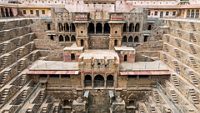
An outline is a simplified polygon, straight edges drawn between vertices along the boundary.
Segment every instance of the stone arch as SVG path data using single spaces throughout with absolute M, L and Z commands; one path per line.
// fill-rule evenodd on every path
M 75 32 L 76 28 L 75 30 L 75 27 L 74 23 L 72 23 L 70 24 L 71 32 Z
M 65 37 L 65 41 L 70 41 L 70 38 L 67 34 Z
M 84 78 L 84 85 L 85 87 L 90 86 L 92 86 L 92 77 L 90 75 L 86 75 Z
M 69 32 L 69 26 L 67 22 L 66 24 L 65 22 L 64 27 L 65 32 Z
M 135 24 L 131 23 L 129 25 L 129 32 L 133 32 L 134 30 L 134 25 Z
M 82 38 L 80 41 L 81 46 L 84 46 L 84 40 Z
M 102 33 L 102 24 L 101 23 L 97 23 L 96 26 L 96 33 Z
M 122 41 L 124 43 L 128 42 L 127 41 L 127 37 L 125 36 L 123 36 Z
M 104 85 L 105 81 L 103 76 L 101 75 L 96 75 L 94 78 L 94 87 L 104 87 Z
M 93 23 L 89 23 L 88 29 L 88 33 L 94 33 L 94 30 L 95 28 Z
M 104 26 L 104 33 L 110 33 L 110 27 L 108 23 L 105 23 Z
M 109 75 L 108 74 L 106 83 L 107 87 L 113 87 L 114 85 L 114 79 L 113 75 Z
M 76 41 L 76 38 L 73 34 L 71 37 L 71 41 Z
M 133 38 L 134 37 L 130 36 L 129 35 L 128 42 L 133 42 Z
M 58 29 L 59 31 L 63 31 L 63 27 L 62 23 L 58 23 Z
M 135 26 L 135 32 L 139 32 L 140 28 L 140 24 L 138 22 Z
M 126 22 L 123 26 L 123 32 L 127 32 L 127 24 Z
M 135 40 L 133 41 L 138 43 L 139 41 L 139 37 L 137 36 L 133 39 Z
M 64 39 L 62 35 L 59 36 L 59 40 L 60 42 L 64 41 Z

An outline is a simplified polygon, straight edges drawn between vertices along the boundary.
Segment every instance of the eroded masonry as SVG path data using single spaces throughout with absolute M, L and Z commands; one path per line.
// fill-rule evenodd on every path
M 3 113 L 199 113 L 200 109 L 200 102 L 199 98 L 200 92 L 200 21 L 188 19 L 152 19 L 147 17 L 148 13 L 147 9 L 137 8 L 120 12 L 109 6 L 105 6 L 102 11 L 94 10 L 90 11 L 83 8 L 81 12 L 75 11 L 70 11 L 66 8 L 62 7 L 57 7 L 51 8 L 51 18 L 6 18 L 0 19 L 0 112 Z M 11 17 L 16 16 L 12 10 L 8 10 L 5 15 L 10 15 L 9 11 L 13 12 Z

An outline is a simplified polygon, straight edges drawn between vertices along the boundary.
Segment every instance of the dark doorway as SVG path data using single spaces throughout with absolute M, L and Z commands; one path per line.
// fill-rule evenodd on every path
M 60 42 L 64 41 L 64 39 L 62 35 L 59 36 L 59 40 Z
M 127 60 L 127 55 L 124 55 L 124 62 L 128 61 Z
M 89 23 L 88 29 L 88 33 L 94 33 L 94 24 L 93 23 Z
M 84 41 L 85 40 L 81 39 L 81 46 L 84 46 Z
M 114 79 L 112 75 L 108 75 L 107 78 L 107 82 L 106 83 L 107 87 L 113 87 L 114 85 Z
M 90 75 L 86 75 L 84 81 L 84 85 L 85 87 L 92 86 L 92 77 Z
M 95 76 L 94 81 L 94 87 L 104 87 L 104 81 L 105 83 L 104 78 L 104 77 L 100 75 L 96 75 L 98 76 Z
M 74 23 L 71 23 L 70 28 L 71 26 L 71 32 L 75 32 L 75 27 Z
M 101 23 L 97 23 L 96 28 L 96 33 L 102 33 L 102 24 Z
M 70 39 L 68 35 L 65 36 L 65 41 L 70 41 Z
M 124 43 L 128 42 L 127 41 L 127 37 L 125 36 L 123 36 L 122 41 Z
M 47 30 L 51 30 L 51 24 L 49 23 L 47 23 Z
M 73 52 L 71 55 L 71 60 L 75 60 L 75 54 Z
M 9 13 L 7 8 L 5 8 L 6 16 L 7 17 L 9 17 Z
M 69 32 L 69 27 L 68 23 L 65 23 L 64 26 L 65 32 Z
M 139 32 L 140 28 L 140 24 L 138 22 L 135 27 L 135 32 Z
M 104 33 L 110 33 L 110 27 L 108 23 L 105 23 L 104 26 Z
M 76 41 L 76 38 L 73 34 L 71 37 L 71 41 Z
M 152 25 L 148 25 L 148 30 L 151 30 L 152 29 Z
M 134 39 L 135 40 L 133 41 L 138 43 L 139 41 L 139 39 L 137 35 Z
M 62 23 L 58 23 L 58 30 L 61 31 L 63 30 L 63 26 Z
M 131 23 L 129 25 L 129 32 L 133 32 L 134 30 L 134 25 L 135 24 Z
M 9 9 L 10 11 L 10 17 L 13 17 L 13 15 L 14 17 L 13 12 L 11 8 Z
M 118 44 L 118 40 L 114 40 L 114 46 L 117 46 Z
M 148 40 L 148 36 L 144 36 L 144 42 L 147 42 Z
M 133 37 L 131 35 L 128 39 L 128 42 L 133 42 Z
M 127 24 L 125 23 L 123 27 L 123 32 L 127 32 Z

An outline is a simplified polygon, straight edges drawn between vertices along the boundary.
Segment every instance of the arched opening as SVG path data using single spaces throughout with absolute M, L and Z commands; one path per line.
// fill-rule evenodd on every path
M 96 28 L 96 33 L 102 33 L 102 24 L 101 23 L 97 23 Z
M 85 40 L 81 39 L 81 46 L 84 46 L 84 41 Z
M 124 62 L 128 61 L 127 60 L 127 55 L 124 55 Z
M 2 17 L 5 17 L 4 10 L 5 9 L 1 8 L 1 13 Z
M 114 40 L 114 46 L 117 46 L 118 44 L 118 40 Z
M 135 32 L 139 32 L 140 26 L 140 24 L 138 22 L 135 27 Z
M 68 35 L 65 36 L 65 41 L 70 41 L 70 39 Z
M 126 22 L 123 26 L 123 32 L 127 32 L 127 25 Z
M 133 100 L 129 100 L 129 107 L 131 105 L 135 105 L 135 101 Z
M 107 78 L 107 79 L 106 83 L 107 87 L 113 87 L 114 85 L 114 79 L 112 75 L 108 75 Z
M 104 78 L 102 75 L 97 75 L 96 77 L 95 75 L 94 82 L 94 87 L 104 87 L 104 81 L 105 83 Z
M 135 40 L 133 41 L 138 43 L 139 41 L 139 39 L 137 35 L 134 39 Z
M 134 25 L 135 24 L 131 23 L 129 25 L 129 32 L 133 32 L 134 30 Z
M 148 30 L 151 30 L 152 29 L 152 25 L 148 25 Z
M 128 42 L 133 42 L 133 37 L 131 35 L 128 39 Z
M 75 54 L 73 52 L 71 55 L 71 60 L 75 60 Z
M 75 27 L 74 23 L 71 23 L 70 28 L 71 26 L 71 32 L 75 32 Z
M 88 33 L 94 33 L 94 24 L 93 23 L 89 23 L 88 29 Z
M 76 41 L 76 38 L 73 34 L 71 37 L 71 41 Z
M 72 104 L 71 103 L 69 100 L 64 100 L 63 103 L 64 106 L 68 106 Z
M 127 37 L 125 36 L 123 36 L 122 41 L 124 43 L 128 42 L 127 41 Z
M 58 23 L 58 30 L 61 31 L 63 30 L 63 26 L 62 23 Z
M 104 33 L 110 33 L 110 27 L 108 23 L 105 23 L 104 26 Z
M 62 35 L 59 36 L 59 40 L 60 42 L 64 41 L 64 39 Z
M 5 8 L 6 16 L 7 17 L 9 17 L 9 12 L 7 8 Z
M 65 23 L 64 26 L 65 32 L 69 32 L 69 27 L 68 23 Z
M 144 42 L 147 42 L 148 40 L 148 36 L 144 36 Z
M 90 75 L 86 75 L 84 81 L 84 85 L 85 87 L 92 86 L 92 77 Z

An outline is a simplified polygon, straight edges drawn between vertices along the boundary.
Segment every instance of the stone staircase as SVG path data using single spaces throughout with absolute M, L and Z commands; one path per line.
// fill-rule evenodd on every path
M 191 44 L 189 45 L 191 50 L 193 54 L 197 54 L 197 53 L 193 45 Z
M 196 76 L 195 76 L 193 71 L 189 71 L 189 75 L 192 83 L 196 86 L 200 85 L 199 84 L 197 79 Z
M 160 100 L 158 92 L 155 90 L 154 89 L 153 94 L 154 98 L 157 104 L 161 103 L 160 102 Z
M 171 79 L 172 81 L 175 86 L 180 86 L 179 81 L 176 76 L 177 75 L 172 74 L 174 75 L 171 75 Z
M 7 96 L 8 96 L 9 90 L 10 89 L 4 89 L 0 99 L 0 104 L 4 104 Z
M 195 43 L 196 41 L 197 43 L 197 39 L 195 38 L 193 33 L 190 33 L 190 41 Z
M 181 58 L 181 56 L 178 50 L 176 49 L 175 48 L 175 53 L 177 58 Z
M 189 93 L 192 101 L 194 105 L 195 104 L 199 104 L 199 98 L 196 93 L 194 89 L 189 89 Z
M 178 104 L 178 99 L 175 91 L 173 90 L 170 91 L 172 101 L 176 104 Z
M 191 63 L 194 68 L 198 68 L 198 66 L 194 58 L 193 57 L 189 57 Z

